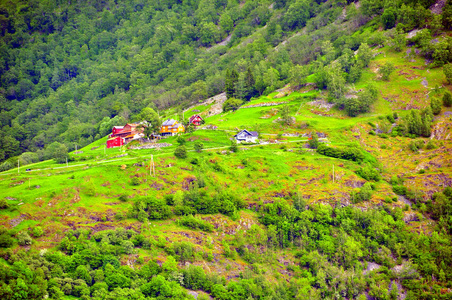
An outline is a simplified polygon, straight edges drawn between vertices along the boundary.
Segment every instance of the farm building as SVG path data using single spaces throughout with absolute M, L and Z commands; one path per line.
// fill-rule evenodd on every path
M 139 123 L 129 123 L 124 126 L 114 126 L 112 129 L 112 133 L 107 141 L 107 148 L 118 147 L 128 143 L 132 140 L 141 138 L 144 136 L 142 132 L 143 130 L 142 128 L 138 128 Z
M 185 132 L 185 129 L 183 125 L 175 120 L 171 119 L 167 119 L 169 120 L 164 121 L 161 127 L 161 129 L 160 131 L 162 136 L 169 135 L 174 135 L 178 133 Z
M 194 125 L 195 126 L 200 126 L 202 124 L 203 120 L 200 115 L 196 114 L 192 116 L 191 116 L 189 120 L 189 123 Z
M 254 131 L 242 130 L 234 136 L 237 142 L 242 143 L 240 142 L 255 143 L 258 137 L 258 132 Z
M 107 148 L 119 147 L 123 145 L 124 145 L 124 141 L 122 137 L 116 136 L 117 137 L 112 137 L 107 140 Z
M 111 137 L 113 137 L 121 131 L 123 130 L 124 126 L 115 126 L 112 128 L 112 132 Z

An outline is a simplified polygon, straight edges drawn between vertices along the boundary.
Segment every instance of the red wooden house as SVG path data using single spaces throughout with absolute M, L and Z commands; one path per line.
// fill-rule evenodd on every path
M 115 136 L 117 137 L 111 137 L 111 138 L 107 140 L 107 148 L 119 147 L 123 145 L 124 143 L 124 139 L 119 136 Z
M 112 129 L 112 134 L 109 136 L 113 137 L 115 136 L 124 129 L 124 126 L 114 126 Z
M 189 122 L 195 126 L 200 126 L 203 120 L 200 115 L 196 114 L 192 116 L 191 116 L 189 120 Z

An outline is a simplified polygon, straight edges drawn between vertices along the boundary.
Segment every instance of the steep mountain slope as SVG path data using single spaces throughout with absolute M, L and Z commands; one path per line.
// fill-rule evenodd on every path
M 305 72 L 295 66 L 319 61 L 322 66 L 342 55 L 346 49 L 357 50 L 362 42 L 374 43 L 382 40 L 381 34 L 372 39 L 372 34 L 381 23 L 379 15 L 383 10 L 382 2 L 367 0 L 361 2 L 325 1 L 279 1 L 273 4 L 267 1 L 227 2 L 200 1 L 184 2 L 124 1 L 120 3 L 98 1 L 77 2 L 1 1 L 1 80 L 0 119 L 2 130 L 0 159 L 4 160 L 26 151 L 37 153 L 32 160 L 49 158 L 50 153 L 44 149 L 52 142 L 62 143 L 70 150 L 81 147 L 105 135 L 107 127 L 135 119 L 143 107 L 150 106 L 160 109 L 170 106 L 182 106 L 223 92 L 225 85 L 225 69 L 234 67 L 240 75 L 250 68 L 255 81 L 251 93 L 236 93 L 236 97 L 251 96 L 270 92 L 290 81 L 298 85 L 304 74 L 317 73 L 319 63 L 312 64 Z M 401 29 L 406 30 L 432 23 L 432 30 L 441 30 L 441 20 L 448 29 L 448 8 L 444 8 L 443 19 L 439 20 L 427 9 L 433 1 L 425 1 L 416 6 L 416 1 L 397 1 L 387 6 L 389 12 L 400 7 L 400 14 L 393 14 Z M 357 80 L 359 66 L 349 70 L 350 64 L 343 69 L 353 74 L 349 81 Z M 212 46 L 230 35 L 231 39 L 227 46 Z M 370 20 L 374 26 L 353 34 Z M 389 28 L 395 24 L 383 18 L 383 22 Z
M 452 294 L 452 144 L 451 140 L 452 110 L 449 25 L 450 7 L 448 2 L 440 11 L 433 1 L 364 1 L 356 2 L 327 1 L 229 2 L 94 2 L 90 3 L 2 2 L 3 57 L 6 65 L 2 72 L 2 148 L 5 158 L 18 153 L 17 147 L 42 147 L 35 153 L 26 153 L 3 162 L 0 182 L 0 299 L 294 299 L 450 299 Z M 106 149 L 106 135 L 117 122 L 143 119 L 142 107 L 158 108 L 160 118 L 201 114 L 206 123 L 193 132 L 152 143 L 131 143 L 126 147 Z M 241 129 L 259 132 L 259 144 L 235 145 L 233 136 Z M 32 72 L 47 68 L 33 59 L 40 53 L 42 62 L 57 73 L 61 86 L 52 87 L 55 78 Z M 25 97 L 15 91 L 29 79 L 34 86 Z M 59 74 L 64 63 L 70 65 L 73 58 L 78 73 Z M 231 35 L 228 46 L 214 44 Z M 219 96 L 202 103 L 196 103 L 215 93 Z M 47 80 L 47 92 L 36 88 Z M 40 49 L 50 43 L 55 52 Z

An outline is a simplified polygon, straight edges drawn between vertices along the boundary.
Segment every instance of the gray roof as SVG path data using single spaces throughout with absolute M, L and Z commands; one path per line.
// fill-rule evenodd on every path
M 171 119 L 167 119 L 169 120 L 164 121 L 162 125 L 163 126 L 172 126 L 175 122 L 176 124 L 176 120 Z
M 258 132 L 254 131 L 249 131 L 245 129 L 243 130 L 242 130 L 234 136 L 238 136 L 240 133 L 244 132 L 248 135 L 252 136 L 253 137 L 258 137 Z

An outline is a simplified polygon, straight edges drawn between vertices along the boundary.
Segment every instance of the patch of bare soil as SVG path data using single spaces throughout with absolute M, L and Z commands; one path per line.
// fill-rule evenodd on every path
M 324 100 L 316 100 L 314 101 L 308 102 L 307 104 L 318 108 L 323 109 L 327 111 L 329 111 L 335 105 L 334 103 L 330 103 Z
M 28 218 L 29 217 L 25 214 L 24 214 L 20 215 L 20 216 L 9 221 L 9 223 L 12 227 L 16 227 L 18 225 L 24 220 Z

